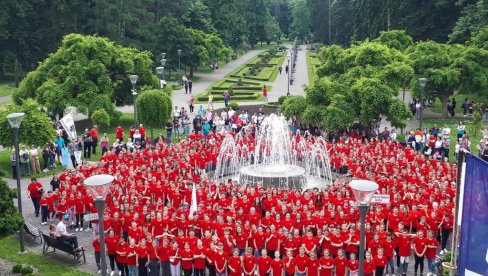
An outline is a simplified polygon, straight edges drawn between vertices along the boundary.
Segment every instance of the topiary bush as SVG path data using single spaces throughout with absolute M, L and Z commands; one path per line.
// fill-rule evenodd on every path
M 12 272 L 15 273 L 21 273 L 22 268 L 23 268 L 22 264 L 15 264 L 12 269 Z
M 94 111 L 91 116 L 91 119 L 93 123 L 94 124 L 102 126 L 110 126 L 110 117 L 108 113 L 107 113 L 105 109 L 99 109 L 95 111 Z
M 227 90 L 230 95 L 233 96 L 234 96 L 234 91 L 232 87 Z
M 30 275 L 32 275 L 34 271 L 32 267 L 25 265 L 24 267 L 23 265 L 20 272 L 24 275 L 32 274 Z
M 239 106 L 237 102 L 230 102 L 229 104 L 229 108 L 232 108 L 234 110 L 238 110 L 239 108 Z
M 241 78 L 239 78 L 237 82 L 237 86 L 242 86 L 243 84 L 243 79 Z
M 278 99 L 279 106 L 280 105 L 282 105 L 285 100 L 286 100 L 287 96 L 280 96 Z

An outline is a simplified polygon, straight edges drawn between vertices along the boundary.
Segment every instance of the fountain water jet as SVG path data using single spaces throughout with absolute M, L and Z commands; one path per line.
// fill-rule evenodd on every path
M 214 178 L 218 181 L 224 178 L 232 178 L 239 181 L 240 185 L 254 185 L 258 182 L 263 182 L 264 187 L 305 188 L 323 187 L 332 181 L 329 158 L 326 141 L 322 138 L 312 137 L 305 139 L 298 133 L 296 137 L 291 135 L 287 121 L 284 117 L 274 114 L 270 114 L 261 123 L 255 134 L 255 139 L 250 141 L 248 137 L 241 132 L 234 137 L 229 134 L 222 143 L 217 162 Z

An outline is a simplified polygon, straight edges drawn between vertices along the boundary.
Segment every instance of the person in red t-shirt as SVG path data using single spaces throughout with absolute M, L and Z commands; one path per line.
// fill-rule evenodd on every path
M 160 244 L 159 245 L 156 249 L 157 256 L 160 262 L 161 266 L 161 270 L 163 275 L 171 275 L 170 262 L 170 255 L 171 247 L 169 244 L 169 240 L 165 238 L 165 239 L 160 240 Z M 159 272 L 159 266 L 157 263 L 153 270 L 154 271 Z
M 246 250 L 245 256 L 243 257 L 242 262 L 243 272 L 245 276 L 255 275 L 257 259 L 256 258 L 253 254 L 253 250 L 252 249 L 248 247 Z
M 356 254 L 355 253 L 351 253 L 350 256 L 350 260 L 349 260 L 347 265 L 350 275 L 350 276 L 359 274 L 358 273 L 359 267 L 359 262 L 356 258 Z
M 100 238 L 98 234 L 95 239 L 94 239 L 92 243 L 93 245 L 95 257 L 96 264 L 98 269 L 98 274 L 101 274 L 101 267 L 100 262 L 101 258 L 100 251 Z
M 198 240 L 197 242 L 197 246 L 193 250 L 194 256 L 193 254 L 194 262 L 194 272 L 196 276 L 203 276 L 205 271 L 205 261 L 207 249 L 204 246 L 203 248 L 203 244 L 202 240 Z
M 415 261 L 415 275 L 417 275 L 418 268 L 420 265 L 420 273 L 423 274 L 424 266 L 424 261 L 425 255 L 427 248 L 426 240 L 422 231 L 418 231 L 420 232 L 417 232 L 417 236 L 413 239 L 413 245 Z
M 124 130 L 120 124 L 116 129 L 115 132 L 116 139 L 119 139 L 120 142 L 122 142 L 124 137 Z
M 228 254 L 224 251 L 224 247 L 222 242 L 219 242 L 217 251 L 215 255 L 215 265 L 216 275 L 219 276 L 225 276 L 227 271 L 227 262 Z
M 432 275 L 436 275 L 435 268 L 435 261 L 436 257 L 437 249 L 439 246 L 439 242 L 434 237 L 434 232 L 432 231 L 428 231 L 428 236 L 425 242 L 426 242 L 427 249 L 425 255 L 427 259 L 428 265 L 428 267 Z
M 318 276 L 319 274 L 319 267 L 320 265 L 315 252 L 313 252 L 312 254 L 311 252 L 310 258 L 307 265 L 307 276 Z
M 267 255 L 267 251 L 266 249 L 262 249 L 261 252 L 261 256 L 257 259 L 258 273 L 259 276 L 268 276 L 271 271 L 271 265 L 272 259 Z
M 178 243 L 174 241 L 169 249 L 169 257 L 170 265 L 171 275 L 179 275 L 181 270 L 181 264 L 180 260 L 181 258 L 180 254 L 180 250 L 178 247 Z
M 334 268 L 334 260 L 330 255 L 330 253 L 328 249 L 325 249 L 323 253 L 323 257 L 321 257 L 319 261 L 320 265 L 320 275 L 323 276 L 332 276 L 332 272 Z
M 284 271 L 284 260 L 280 259 L 280 252 L 275 252 L 275 258 L 272 260 L 271 265 L 271 270 L 272 275 L 283 275 Z
M 126 262 L 127 264 L 127 250 L 128 244 L 122 239 L 120 239 L 118 244 L 116 248 L 116 255 L 117 253 L 116 260 L 117 268 L 119 272 L 120 273 L 124 275 L 128 275 L 128 268 Z
M 126 263 L 129 272 L 128 275 L 133 275 L 137 274 L 137 247 L 135 239 L 130 239 L 130 244 L 126 248 Z
M 190 245 L 187 241 L 184 245 L 184 249 L 180 252 L 181 260 L 181 266 L 184 272 L 184 275 L 191 275 L 193 270 L 193 252 L 190 248 Z
M 375 263 L 372 257 L 371 252 L 367 251 L 365 254 L 364 265 L 364 276 L 373 276 L 375 272 Z
M 407 229 L 403 228 L 400 232 L 395 232 L 397 245 L 398 245 L 398 254 L 400 258 L 400 262 L 399 271 L 400 274 L 406 273 L 408 268 L 409 258 L 411 254 L 411 239 L 416 236 L 413 234 L 409 234 L 407 233 Z
M 391 274 L 394 275 L 394 260 L 395 250 L 397 246 L 396 241 L 392 240 L 392 234 L 388 233 L 386 237 L 386 239 L 383 243 L 382 246 L 384 250 L 384 255 L 386 256 L 387 260 L 387 267 L 386 272 L 388 272 L 388 268 L 390 268 Z
M 286 276 L 291 276 L 295 274 L 296 268 L 296 262 L 294 257 L 293 256 L 293 250 L 287 250 L 286 256 L 283 261 L 284 263 L 285 270 Z
M 106 252 L 109 258 L 110 265 L 111 271 L 115 271 L 115 262 L 117 245 L 119 240 L 119 237 L 115 236 L 113 229 L 108 230 L 108 234 L 105 238 L 106 250 Z
M 335 275 L 338 276 L 345 276 L 346 274 L 347 262 L 347 258 L 345 257 L 345 253 L 343 249 L 339 249 L 338 252 L 338 256 L 334 259 L 335 271 L 336 272 Z
M 385 268 L 387 264 L 387 258 L 384 254 L 384 252 L 383 248 L 378 248 L 377 253 L 378 254 L 374 257 L 375 269 L 375 276 L 383 276 Z
M 307 255 L 305 255 L 305 249 L 302 245 L 299 250 L 299 254 L 295 257 L 296 269 L 295 273 L 296 273 L 297 276 L 305 276 L 307 273 L 307 268 L 309 259 Z
M 34 207 L 36 217 L 40 216 L 39 215 L 40 210 L 40 206 L 39 202 L 41 198 L 41 196 L 44 190 L 42 184 L 38 182 L 36 178 L 31 178 L 31 183 L 28 184 L 27 189 L 28 193 L 28 197 L 32 200 Z
M 229 272 L 228 276 L 241 276 L 242 274 L 242 260 L 240 256 L 239 255 L 239 248 L 238 250 L 237 248 L 233 250 L 233 254 L 228 260 L 228 266 Z

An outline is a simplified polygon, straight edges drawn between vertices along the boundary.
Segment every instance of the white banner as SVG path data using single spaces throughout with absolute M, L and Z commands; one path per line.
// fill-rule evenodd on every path
M 375 194 L 372 199 L 371 203 L 375 203 L 386 204 L 390 203 L 390 195 L 388 194 Z
M 89 221 L 98 220 L 98 214 L 96 213 L 88 213 L 90 214 L 85 214 L 83 218 L 85 222 L 86 221 Z
M 75 127 L 74 120 L 70 112 L 69 114 L 65 115 L 60 121 L 61 124 L 65 130 L 68 134 L 69 138 L 73 140 L 76 139 L 77 135 Z

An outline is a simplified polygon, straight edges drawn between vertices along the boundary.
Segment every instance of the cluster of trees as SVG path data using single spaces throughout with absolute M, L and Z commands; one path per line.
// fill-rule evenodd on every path
M 415 1 L 393 0 L 290 0 L 292 8 L 292 33 L 302 39 L 328 44 L 348 45 L 353 41 L 361 41 L 367 38 L 373 39 L 379 36 L 380 32 L 395 29 L 404 29 L 415 41 L 424 40 L 433 40 L 439 42 L 451 41 L 457 43 L 465 42 L 476 32 L 488 23 L 488 0 L 431 0 Z
M 230 56 L 228 46 L 235 50 L 246 42 L 252 46 L 259 41 L 267 42 L 278 39 L 288 27 L 290 20 L 289 5 L 287 1 L 275 0 L 134 0 L 130 1 L 118 0 L 96 0 L 84 1 L 78 0 L 66 1 L 28 0 L 11 1 L 1 0 L 2 8 L 0 12 L 0 70 L 0 76 L 33 70 L 48 54 L 55 51 L 66 34 L 75 33 L 105 37 L 123 46 L 149 51 L 153 54 L 154 60 L 159 63 L 159 53 L 167 52 L 167 69 L 174 69 L 178 67 L 178 57 L 176 49 L 182 49 L 181 65 L 191 67 L 195 63 Z M 203 52 L 200 46 L 211 43 L 214 48 L 220 45 L 221 50 Z M 203 34 L 194 30 L 205 33 L 204 42 L 201 41 Z
M 487 94 L 488 80 L 488 50 L 473 45 L 486 43 L 488 28 L 484 28 L 472 38 L 468 46 L 443 44 L 432 41 L 414 43 L 412 38 L 403 31 L 396 30 L 383 33 L 373 41 L 365 40 L 346 49 L 336 45 L 322 48 L 319 54 L 322 64 L 317 71 L 318 79 L 311 86 L 306 88 L 306 97 L 290 97 L 283 102 L 283 112 L 288 116 L 296 116 L 305 122 L 318 124 L 332 131 L 343 129 L 357 121 L 368 126 L 381 117 L 385 117 L 394 127 L 403 128 L 411 114 L 401 99 L 395 97 L 399 91 L 409 89 L 418 97 L 419 91 L 418 77 L 424 77 L 428 79 L 424 94 L 426 98 L 438 98 L 442 103 L 444 117 L 447 117 L 447 101 L 455 92 L 482 93 Z

